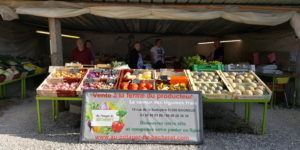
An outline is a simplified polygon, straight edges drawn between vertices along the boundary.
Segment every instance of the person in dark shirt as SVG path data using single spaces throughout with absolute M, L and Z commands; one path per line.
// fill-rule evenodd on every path
M 93 42 L 90 40 L 86 40 L 84 44 L 85 46 L 85 48 L 90 49 L 91 52 L 93 56 L 94 61 L 96 56 L 94 49 L 93 48 Z
M 94 58 L 92 53 L 90 49 L 86 48 L 84 45 L 84 43 L 82 39 L 78 39 L 76 42 L 77 47 L 73 49 L 71 56 L 71 61 L 78 62 L 82 64 L 94 64 Z
M 136 42 L 133 46 L 132 50 L 130 50 L 129 54 L 129 58 L 128 63 L 129 61 L 129 67 L 131 68 L 138 69 L 142 69 L 144 65 L 143 63 L 142 56 L 140 52 L 141 46 L 140 42 Z
M 214 41 L 214 45 L 216 49 L 215 48 L 214 55 L 213 59 L 214 58 L 213 60 L 223 62 L 224 58 L 224 47 L 222 43 L 219 42 L 221 41 Z

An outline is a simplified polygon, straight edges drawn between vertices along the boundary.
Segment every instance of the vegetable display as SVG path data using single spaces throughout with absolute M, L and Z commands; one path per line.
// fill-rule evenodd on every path
M 254 75 L 250 73 L 246 72 L 229 72 L 231 73 L 224 72 L 223 74 L 234 89 L 234 94 L 239 95 L 249 95 L 249 96 L 254 95 L 263 96 L 261 95 L 267 94 L 266 88 L 260 83 L 256 80 Z
M 86 72 L 86 70 L 80 70 L 77 72 L 71 72 L 71 70 L 57 70 L 52 76 L 52 77 L 57 78 L 83 78 L 85 76 Z
M 44 88 L 42 89 L 51 90 L 64 90 L 75 91 L 79 84 L 78 82 L 69 83 L 65 83 L 62 82 L 58 83 L 47 83 L 42 86 Z
M 99 82 L 88 83 L 84 83 L 83 87 L 81 88 L 84 89 L 113 89 L 114 87 L 114 83 L 107 83 L 103 81 L 97 81 Z
M 200 65 L 211 64 L 215 65 L 220 64 L 222 64 L 222 62 L 216 61 L 206 61 L 205 59 L 201 59 L 201 57 L 197 55 L 198 56 L 184 57 L 182 63 L 182 68 L 189 69 L 190 69 L 194 66 L 192 65 Z
M 202 91 L 202 94 L 226 94 L 230 91 L 228 89 L 222 81 L 220 77 L 217 72 L 191 72 L 191 79 L 194 85 L 194 90 L 198 91 Z

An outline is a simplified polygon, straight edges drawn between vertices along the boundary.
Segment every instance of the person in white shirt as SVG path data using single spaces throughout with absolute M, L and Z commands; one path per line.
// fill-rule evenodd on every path
M 155 42 L 155 46 L 152 47 L 150 51 L 151 53 L 152 68 L 153 67 L 155 69 L 165 68 L 166 67 L 165 62 L 165 52 L 163 47 L 162 46 L 162 40 L 160 39 L 156 39 Z

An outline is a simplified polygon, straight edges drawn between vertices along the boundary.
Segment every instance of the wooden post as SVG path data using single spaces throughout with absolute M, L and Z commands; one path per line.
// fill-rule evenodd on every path
M 296 99 L 296 104 L 300 105 L 300 42 L 299 44 L 300 40 L 298 38 L 299 49 L 298 47 L 297 53 L 297 57 L 296 62 L 297 60 L 296 65 L 296 78 L 295 83 Z
M 59 19 L 53 18 L 48 18 L 49 26 L 50 38 L 50 47 L 51 61 L 51 65 L 56 66 L 61 66 L 63 65 L 63 61 L 62 44 L 61 29 L 61 25 Z

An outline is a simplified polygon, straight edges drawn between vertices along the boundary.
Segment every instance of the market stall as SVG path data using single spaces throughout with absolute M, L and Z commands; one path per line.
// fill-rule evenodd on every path
M 218 102 L 245 103 L 245 119 L 246 123 L 250 123 L 251 103 L 264 103 L 264 107 L 261 134 L 264 134 L 266 129 L 266 116 L 268 103 L 270 100 L 272 93 L 269 88 L 265 85 L 255 73 L 251 71 L 241 72 L 225 72 L 218 70 L 209 72 L 201 71 L 197 71 L 169 69 L 151 70 L 131 69 L 115 70 L 111 69 L 89 68 L 60 68 L 54 69 L 44 81 L 37 89 L 37 94 L 36 99 L 37 103 L 38 123 L 38 130 L 40 134 L 42 130 L 40 108 L 40 101 L 47 100 L 52 101 L 52 116 L 55 121 L 58 117 L 58 100 L 75 101 L 82 101 L 83 90 L 94 89 L 107 90 L 111 90 L 111 89 L 124 91 L 131 90 L 147 91 L 152 90 L 175 91 L 201 91 L 203 95 L 203 102 Z

